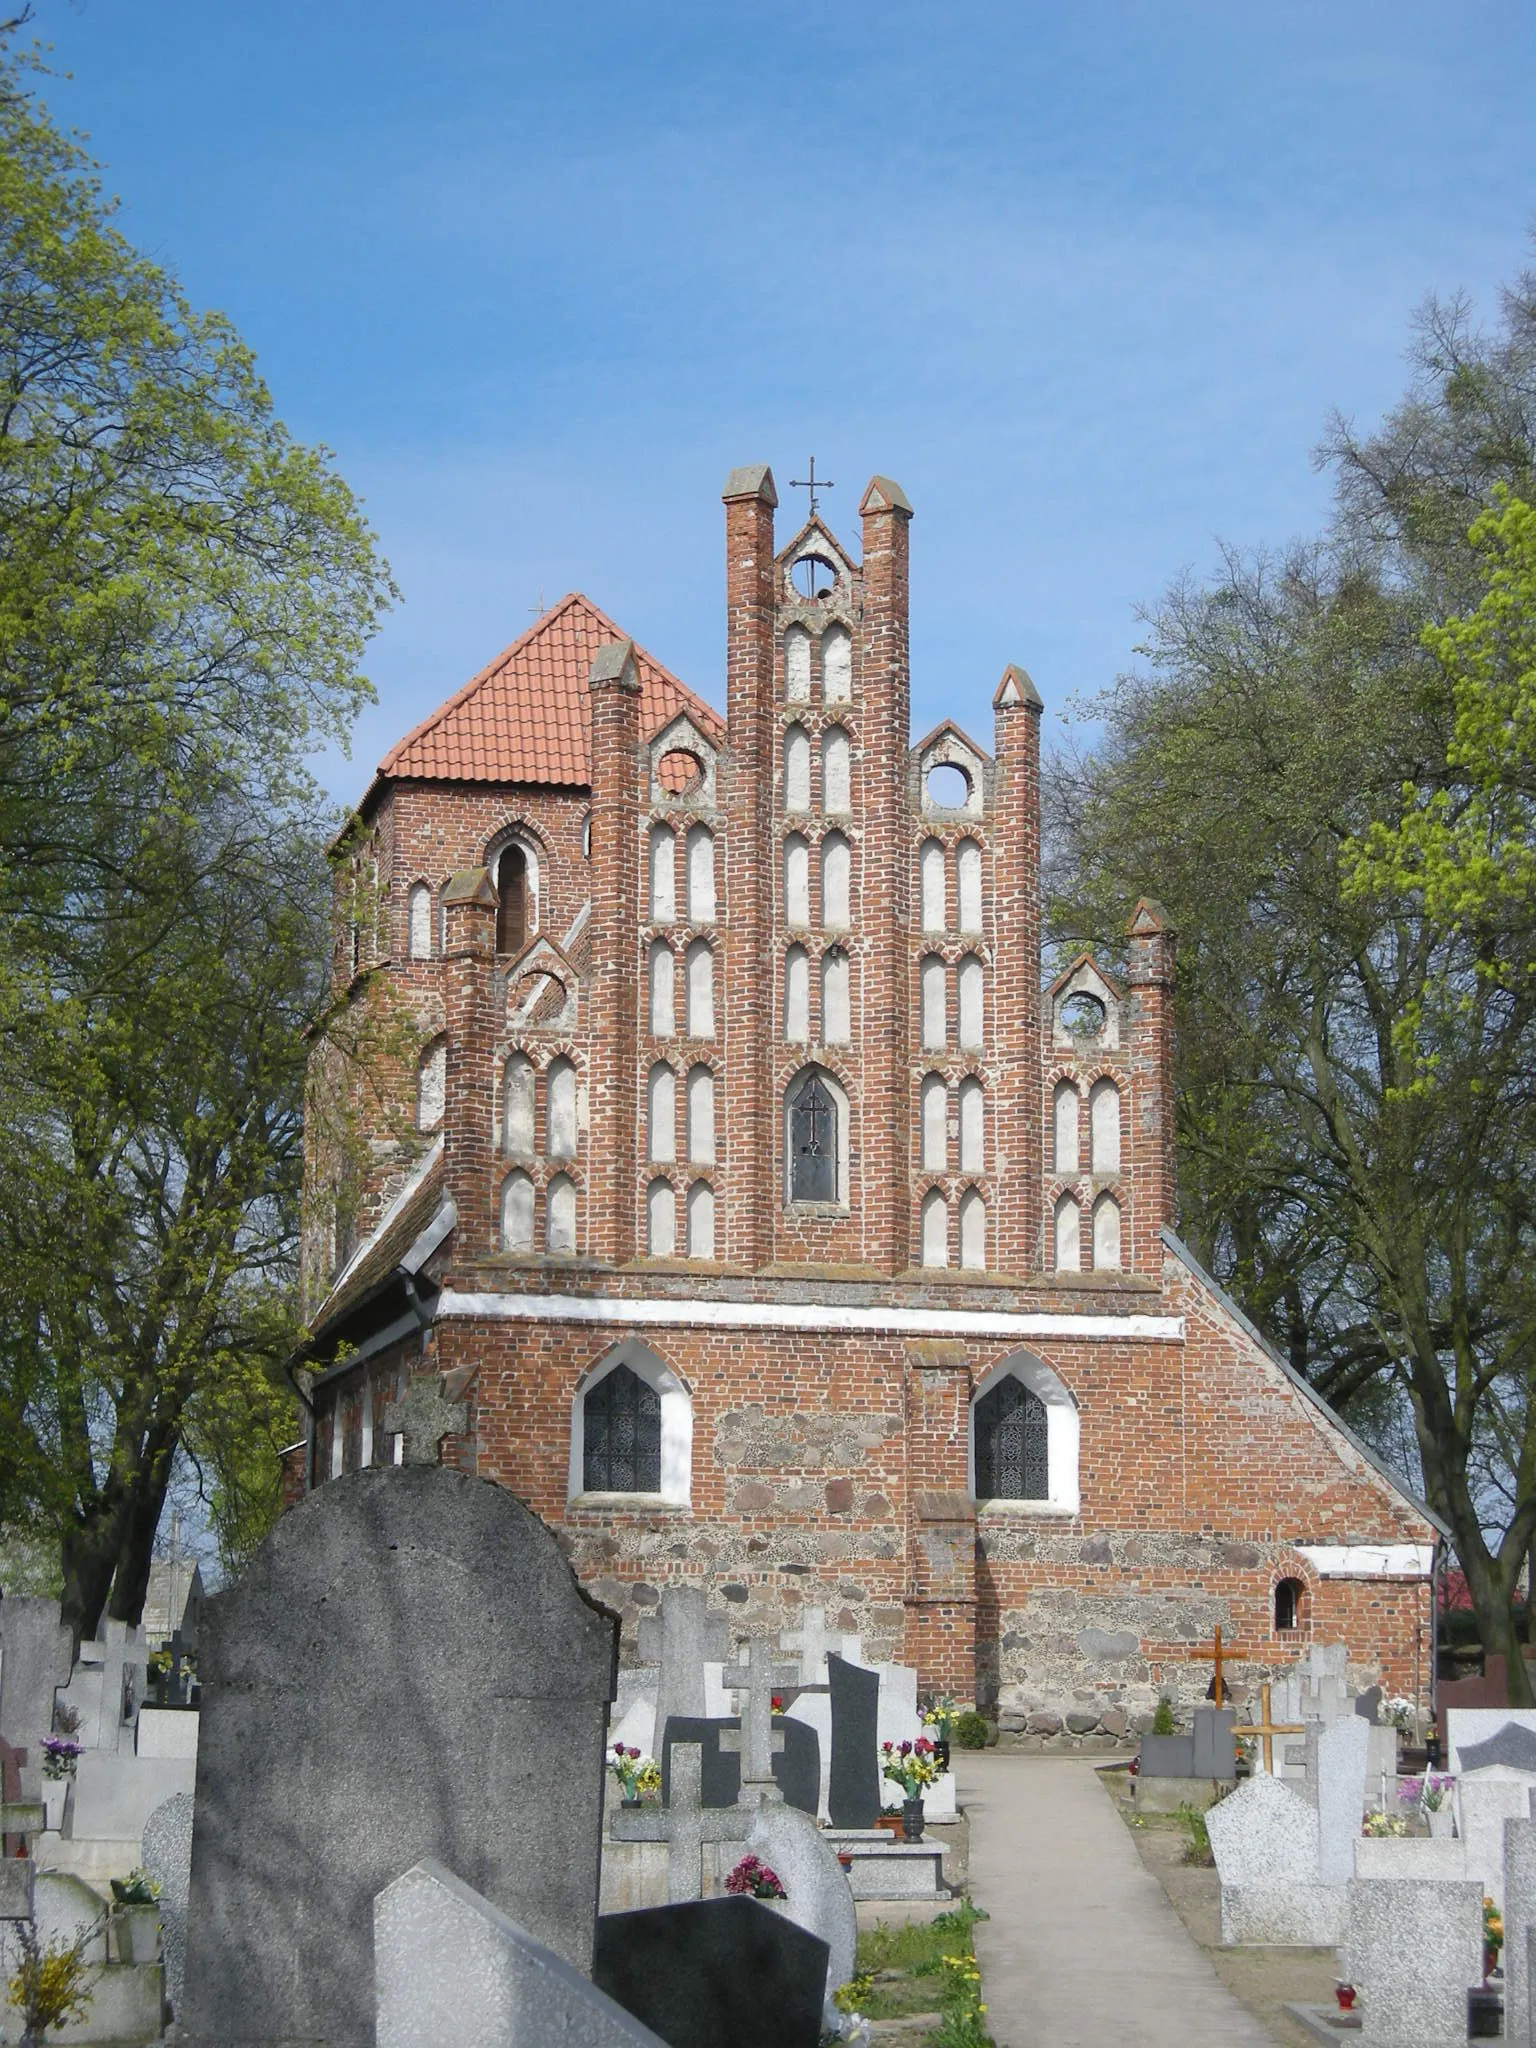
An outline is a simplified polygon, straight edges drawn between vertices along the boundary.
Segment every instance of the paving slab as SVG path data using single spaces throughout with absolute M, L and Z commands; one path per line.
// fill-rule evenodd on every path
M 971 1819 L 970 1891 L 990 1917 L 973 1929 L 990 2031 L 1002 2048 L 1191 2048 L 1274 2048 L 1274 2038 L 1223 1985 L 1144 1864 L 1115 1809 L 1098 1784 L 1092 1761 L 983 1751 L 958 1754 L 958 1794 Z

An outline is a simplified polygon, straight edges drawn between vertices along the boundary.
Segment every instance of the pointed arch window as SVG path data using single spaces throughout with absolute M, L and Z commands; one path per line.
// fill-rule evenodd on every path
M 791 1197 L 796 1201 L 831 1203 L 839 1198 L 839 1164 L 838 1153 L 839 1125 L 838 1107 L 820 1074 L 813 1073 L 799 1092 L 790 1112 L 791 1176 Z
M 622 1363 L 611 1370 L 588 1391 L 583 1400 L 583 1491 L 594 1493 L 660 1493 L 661 1487 L 662 1395 Z
M 424 882 L 417 882 L 410 890 L 408 898 L 408 953 L 411 960 L 423 960 L 432 956 L 433 903 L 431 888 Z
M 851 851 L 848 839 L 841 832 L 831 831 L 821 842 L 822 923 L 825 928 L 833 930 L 847 929 L 850 924 L 850 885 Z
M 516 955 L 521 953 L 528 939 L 531 925 L 528 855 L 521 845 L 513 843 L 503 849 L 497 860 L 496 885 L 498 899 L 496 949 L 499 954 Z
M 1003 1377 L 975 1403 L 974 1415 L 975 1488 L 978 1499 L 1046 1500 L 1050 1497 L 1048 1420 L 1045 1404 L 1033 1390 L 1010 1374 Z

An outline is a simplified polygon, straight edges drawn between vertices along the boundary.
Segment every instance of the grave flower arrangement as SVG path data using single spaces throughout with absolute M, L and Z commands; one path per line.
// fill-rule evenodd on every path
M 933 1740 L 947 1742 L 952 1739 L 954 1722 L 959 1712 L 956 1703 L 946 1695 L 934 1695 L 922 1715 L 923 1725 L 933 1731 Z
M 155 1904 L 160 1894 L 160 1885 L 141 1867 L 135 1867 L 126 1879 L 110 1879 L 111 1890 L 115 1901 L 120 1906 L 149 1906 Z
M 934 1744 L 925 1737 L 919 1737 L 914 1741 L 904 1741 L 897 1745 L 888 1741 L 882 1744 L 882 1777 L 901 1786 L 907 1800 L 916 1799 L 943 1774 L 944 1767 L 938 1759 Z
M 1427 1813 L 1438 1812 L 1446 1805 L 1454 1784 L 1453 1775 L 1426 1772 L 1422 1778 L 1409 1777 L 1400 1782 L 1398 1795 L 1402 1804 L 1417 1806 Z
M 75 1776 L 77 1760 L 83 1752 L 83 1745 L 67 1736 L 48 1735 L 42 1738 L 43 1760 L 43 1773 L 46 1778 L 55 1781 Z
M 1381 1710 L 1386 1721 L 1402 1733 L 1412 1733 L 1415 1711 L 1414 1702 L 1402 1695 L 1386 1698 Z
M 638 1749 L 615 1743 L 610 1767 L 619 1781 L 626 1802 L 636 1803 L 648 1797 L 655 1798 L 661 1790 L 661 1772 L 659 1764 Z
M 1505 1935 L 1503 1919 L 1492 1897 L 1484 1895 L 1483 1907 L 1484 1975 L 1490 1974 L 1497 1966 Z
M 787 1893 L 777 1874 L 757 1857 L 749 1852 L 736 1864 L 725 1880 L 725 1889 L 728 1894 L 749 1896 L 762 1900 L 782 1900 L 787 1898 Z
M 1375 1838 L 1406 1836 L 1410 1828 L 1406 1817 L 1390 1815 L 1383 1811 L 1373 1811 L 1365 1815 L 1362 1826 L 1362 1835 Z

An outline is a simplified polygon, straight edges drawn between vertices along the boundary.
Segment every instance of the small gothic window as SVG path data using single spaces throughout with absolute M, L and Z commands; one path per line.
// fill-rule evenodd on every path
M 546 1194 L 546 1249 L 551 1253 L 574 1253 L 576 1249 L 576 1193 L 574 1183 L 562 1173 L 549 1182 Z
M 837 1106 L 822 1080 L 813 1074 L 794 1104 L 791 1114 L 791 1193 L 795 1201 L 830 1202 L 837 1200 L 838 1182 L 837 1139 Z
M 810 780 L 811 766 L 810 737 L 805 728 L 797 724 L 787 728 L 784 743 L 785 777 L 785 810 L 792 813 L 804 813 L 810 810 Z
M 1010 1374 L 1002 1379 L 977 1402 L 975 1412 L 975 1456 L 976 1494 L 979 1499 L 1048 1499 L 1049 1488 L 1047 1411 L 1040 1397 Z
M 716 1115 L 714 1074 L 708 1066 L 698 1065 L 689 1070 L 687 1087 L 687 1140 L 689 1161 L 697 1163 L 713 1163 L 716 1155 L 715 1138 Z
M 985 1100 L 982 1083 L 973 1076 L 962 1082 L 959 1092 L 959 1147 L 961 1171 L 978 1173 L 984 1170 L 985 1146 Z
M 503 849 L 497 864 L 496 883 L 498 895 L 496 951 L 501 954 L 516 955 L 522 952 L 528 936 L 528 861 L 523 848 L 514 844 Z
M 841 948 L 831 948 L 822 958 L 822 1041 L 829 1045 L 844 1045 L 851 1041 L 850 963 L 848 953 Z
M 984 1199 L 977 1190 L 971 1189 L 963 1196 L 959 1206 L 960 1262 L 962 1269 L 984 1270 L 986 1262 L 985 1252 L 986 1238 L 986 1211 Z
M 647 1156 L 652 1162 L 672 1162 L 675 1158 L 676 1075 L 673 1068 L 664 1062 L 652 1066 L 648 1079 L 647 1124 Z
M 551 1158 L 575 1158 L 578 1147 L 577 1122 L 577 1076 L 572 1062 L 562 1057 L 552 1062 L 548 1071 L 546 1109 L 547 1133 L 547 1155 Z
M 504 1076 L 503 1099 L 503 1142 L 505 1151 L 511 1156 L 530 1157 L 535 1151 L 535 1098 L 536 1082 L 533 1066 L 524 1054 L 514 1054 L 507 1061 Z
M 618 1365 L 585 1395 L 583 1406 L 583 1485 L 586 1492 L 654 1493 L 660 1492 L 661 1408 L 660 1395 L 626 1365 Z
M 501 1204 L 501 1243 L 505 1250 L 524 1251 L 532 1250 L 534 1226 L 534 1188 L 531 1177 L 520 1171 L 509 1175 L 503 1185 Z
M 1079 1096 L 1076 1087 L 1069 1081 L 1063 1080 L 1056 1085 L 1053 1097 L 1054 1155 L 1055 1172 L 1064 1175 L 1075 1175 L 1079 1169 Z
M 1102 1078 L 1091 1089 L 1090 1100 L 1091 1167 L 1095 1176 L 1118 1173 L 1120 1165 L 1120 1095 L 1114 1081 Z
M 924 1077 L 920 1090 L 921 1144 L 921 1165 L 927 1171 L 943 1171 L 947 1165 L 947 1139 L 948 1093 L 946 1082 L 941 1074 L 932 1073 Z
M 850 746 L 848 734 L 840 727 L 833 726 L 824 731 L 822 742 L 823 806 L 827 813 L 840 815 L 848 813 L 851 807 L 850 784 Z
M 1277 1582 L 1274 1592 L 1274 1627 L 1277 1632 L 1287 1632 L 1297 1630 L 1301 1624 L 1301 1612 L 1304 1587 L 1301 1581 L 1293 1578 L 1286 1578 Z

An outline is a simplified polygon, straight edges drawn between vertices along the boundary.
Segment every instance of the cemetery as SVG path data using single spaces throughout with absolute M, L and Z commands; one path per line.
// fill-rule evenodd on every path
M 810 1607 L 777 1638 L 736 1630 L 698 1583 L 665 1587 L 638 1643 L 640 1661 L 620 1669 L 617 1619 L 583 1590 L 549 1530 L 505 1489 L 437 1462 L 454 1412 L 426 1385 L 396 1415 L 406 1454 L 399 1463 L 347 1476 L 309 1496 L 273 1531 L 242 1578 L 207 1601 L 196 1638 L 152 1661 L 140 1633 L 110 1622 L 73 1657 L 49 1600 L 0 1600 L 0 1765 L 5 1769 L 0 1917 L 7 1979 L 21 1979 L 29 1949 L 69 1954 L 84 1994 L 62 2028 L 33 2036 L 115 2047 L 176 2040 L 190 2045 L 324 2043 L 328 2048 L 879 2040 L 937 1993 L 897 1968 L 869 1969 L 904 1947 L 974 2003 L 982 2000 L 992 1938 L 983 1897 L 964 1894 L 973 1813 L 985 1811 L 990 1774 L 1098 1769 L 1131 1827 L 1195 1827 L 1201 1813 L 1219 1903 L 1218 1947 L 1236 1956 L 1298 1957 L 1298 1982 L 1333 1973 L 1333 1996 L 1287 2000 L 1285 2012 L 1307 2039 L 1358 2033 L 1364 2048 L 1448 2048 L 1499 2031 L 1509 2041 L 1533 2041 L 1531 1970 L 1536 1963 L 1536 1712 L 1451 1708 L 1442 1744 L 1384 1715 L 1379 1687 L 1352 1693 L 1347 1644 L 1314 1643 L 1294 1666 L 1249 1685 L 1240 1644 L 1193 1646 L 1185 1673 L 1210 1672 L 1206 1701 L 1170 1734 L 1147 1729 L 1129 1763 L 962 1751 L 951 1742 L 959 1711 L 946 1699 L 920 1710 L 916 1677 Z M 0 2041 L 25 2038 L 15 2006 L 0 2017 Z M 981 1921 L 981 1974 L 969 1958 L 969 1926 Z M 958 1774 L 983 1804 L 957 1804 Z

